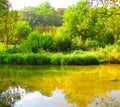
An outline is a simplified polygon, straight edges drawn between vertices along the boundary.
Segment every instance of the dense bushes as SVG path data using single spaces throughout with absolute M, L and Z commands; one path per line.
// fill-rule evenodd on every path
M 107 46 L 104 48 L 100 48 L 95 52 L 94 53 L 95 56 L 98 57 L 99 60 L 103 63 L 120 63 L 120 49 L 119 45 L 113 45 L 115 46 L 110 45 L 108 46 Z
M 91 55 L 86 55 L 88 54 L 84 55 L 68 54 L 61 54 L 63 53 L 59 54 L 61 53 L 55 54 L 48 53 L 36 54 L 14 54 L 0 53 L 0 64 L 13 64 L 28 65 L 49 65 L 47 64 L 56 65 L 95 65 L 99 64 L 99 61 L 95 56 Z

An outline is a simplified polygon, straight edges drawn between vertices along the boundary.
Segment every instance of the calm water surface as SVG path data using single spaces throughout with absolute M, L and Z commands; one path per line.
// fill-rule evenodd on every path
M 110 65 L 90 66 L 16 66 L 0 65 L 0 92 L 1 94 L 7 91 L 10 86 L 13 88 L 20 86 L 21 88 L 25 90 L 25 94 L 15 102 L 14 103 L 13 107 L 85 107 L 90 101 L 92 97 L 97 96 L 106 96 L 108 92 L 111 96 L 120 95 L 120 65 Z M 8 107 L 1 104 L 0 106 L 3 107 Z M 117 94 L 116 94 L 112 92 L 116 92 L 117 90 Z M 119 96 L 116 98 L 120 98 Z

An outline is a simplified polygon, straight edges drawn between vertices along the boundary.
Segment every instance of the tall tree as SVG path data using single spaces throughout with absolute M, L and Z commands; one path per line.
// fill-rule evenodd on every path
M 32 28 L 34 28 L 36 26 L 41 26 L 43 27 L 42 29 L 44 33 L 46 26 L 60 26 L 62 22 L 61 20 L 62 20 L 61 16 L 57 15 L 57 13 L 55 9 L 53 9 L 55 8 L 51 6 L 49 2 L 43 2 L 43 3 L 36 7 L 30 7 L 24 10 L 24 12 L 23 16 L 24 20 L 29 22 Z
M 12 42 L 11 41 L 14 35 L 14 31 L 15 23 L 17 16 L 17 12 L 12 10 L 11 8 L 11 4 L 10 4 L 9 0 L 1 0 L 0 5 L 0 12 L 1 10 L 0 14 L 1 18 L 0 16 L 0 36 L 1 34 L 6 45 L 7 48 L 8 46 L 8 44 Z

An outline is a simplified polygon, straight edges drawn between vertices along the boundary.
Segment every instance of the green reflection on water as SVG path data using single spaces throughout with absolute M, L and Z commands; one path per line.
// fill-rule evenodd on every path
M 16 66 L 4 65 L 0 65 L 0 92 L 2 92 L 6 90 L 9 86 L 15 86 L 19 85 L 29 91 L 33 91 L 37 90 L 41 92 L 42 94 L 46 95 L 50 95 L 52 91 L 53 91 L 57 88 L 64 90 L 65 95 L 67 99 L 70 103 L 76 103 L 78 106 L 79 107 L 86 105 L 90 100 L 92 96 L 94 96 L 104 94 L 108 91 L 115 89 L 120 89 L 120 74 L 119 69 L 120 71 L 120 66 L 118 65 L 110 65 L 90 66 Z

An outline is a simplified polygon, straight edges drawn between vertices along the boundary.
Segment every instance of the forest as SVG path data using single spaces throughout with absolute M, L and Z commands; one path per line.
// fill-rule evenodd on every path
M 21 10 L 13 10 L 11 3 L 7 0 L 0 0 L 0 64 L 9 64 L 32 65 L 90 65 L 110 63 L 120 63 L 120 4 L 116 1 L 112 1 L 109 3 L 103 3 L 100 5 L 92 6 L 89 2 L 85 0 L 79 1 L 74 5 L 72 5 L 67 8 L 60 8 L 56 9 L 50 5 L 51 4 L 47 1 L 40 4 L 36 7 L 26 7 Z

